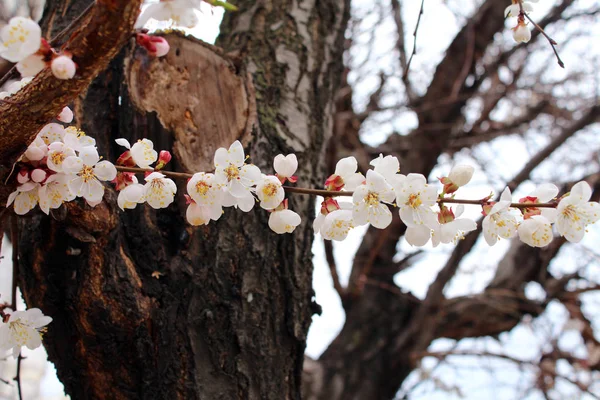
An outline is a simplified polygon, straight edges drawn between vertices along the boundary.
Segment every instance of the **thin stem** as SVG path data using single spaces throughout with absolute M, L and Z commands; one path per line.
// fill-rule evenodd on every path
M 12 283 L 11 302 L 10 307 L 13 312 L 17 310 L 17 297 L 18 275 L 18 233 L 17 218 L 13 215 L 11 218 L 11 227 L 12 261 L 13 266 L 12 275 Z
M 403 80 L 404 78 L 405 80 L 408 75 L 411 64 L 414 56 L 416 55 L 417 51 L 417 37 L 418 31 L 420 24 L 421 18 L 424 12 L 424 1 L 426 0 L 422 0 L 418 17 L 415 29 L 413 33 L 414 40 L 413 43 L 413 49 L 408 61 L 406 68 L 403 74 Z
M 327 197 L 350 197 L 355 193 L 351 191 L 332 191 L 320 189 L 316 189 L 297 187 L 283 186 L 286 192 L 291 193 L 303 194 Z M 495 203 L 487 197 L 479 200 L 475 200 L 448 198 L 437 199 L 438 205 L 449 204 L 460 204 L 486 206 Z M 536 208 L 557 208 L 558 202 L 552 202 L 548 203 L 511 203 L 509 207 L 523 209 L 535 207 Z M 115 166 L 117 170 L 121 172 L 142 173 L 154 172 L 154 169 L 148 169 L 132 167 Z M 172 177 L 178 179 L 189 179 L 194 175 L 189 173 L 174 172 L 162 170 L 158 171 L 168 177 Z
M 529 15 L 525 12 L 523 7 L 522 0 L 519 0 L 518 2 L 520 10 L 520 15 L 528 19 L 541 34 L 547 39 L 550 44 L 555 55 L 558 63 L 561 68 L 566 68 L 556 49 L 557 42 L 550 37 L 544 30 L 544 29 L 531 19 Z
M 22 357 L 20 353 L 17 359 L 17 368 L 16 375 L 14 379 L 16 381 L 18 392 L 18 396 L 19 400 L 23 400 L 22 392 L 21 379 L 21 362 L 23 358 Z

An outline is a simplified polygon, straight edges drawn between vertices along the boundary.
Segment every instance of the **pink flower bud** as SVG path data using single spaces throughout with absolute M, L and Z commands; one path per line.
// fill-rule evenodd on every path
M 114 184 L 115 184 L 115 188 L 118 192 L 122 190 L 126 187 L 134 183 L 137 183 L 137 180 L 135 178 L 134 173 L 124 172 L 119 172 L 115 178 L 110 182 Z
M 70 57 L 63 55 L 54 59 L 51 64 L 51 69 L 54 76 L 59 79 L 67 80 L 73 78 L 76 72 L 76 66 Z
M 343 178 L 341 176 L 333 174 L 333 175 L 329 176 L 325 182 L 325 188 L 330 191 L 340 191 L 345 185 Z
M 169 163 L 172 158 L 171 152 L 164 150 L 159 153 L 159 156 L 157 164 L 155 167 L 155 170 L 159 170 L 163 168 Z
M 139 45 L 147 50 L 149 55 L 157 57 L 161 57 L 165 55 L 170 51 L 170 47 L 166 39 L 162 37 L 147 35 L 148 34 L 139 33 L 136 38 Z
M 537 215 L 541 215 L 541 210 L 537 207 L 529 207 L 525 208 L 522 208 L 521 211 L 525 220 L 530 218 L 533 216 Z M 537 197 L 531 196 L 527 196 L 521 199 L 520 198 L 519 203 L 539 203 L 539 199 Z
M 451 208 L 449 208 L 445 206 L 443 206 L 438 214 L 438 223 L 443 224 L 451 222 L 455 220 L 455 216 Z
M 129 167 L 133 167 L 137 165 L 136 164 L 131 155 L 131 151 L 127 150 L 119 156 L 116 162 L 116 165 Z
M 40 183 L 46 180 L 47 176 L 47 172 L 42 169 L 36 168 L 38 169 L 34 169 L 31 173 L 31 178 L 33 182 Z
M 322 203 L 321 206 L 321 214 L 326 215 L 334 211 L 338 210 L 342 209 L 341 208 L 338 203 L 334 198 L 330 197 L 326 197 Z
M 17 176 L 17 179 L 18 183 L 23 184 L 29 181 L 30 180 L 29 175 L 29 171 L 27 168 L 23 167 L 19 172 Z

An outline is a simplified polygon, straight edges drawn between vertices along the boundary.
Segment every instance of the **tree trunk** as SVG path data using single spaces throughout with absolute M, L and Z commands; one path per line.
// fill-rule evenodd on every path
M 109 188 L 104 202 L 93 209 L 81 202 L 69 204 L 50 218 L 39 213 L 21 222 L 19 249 L 21 285 L 28 307 L 39 307 L 54 318 L 44 342 L 68 394 L 75 399 L 299 399 L 304 348 L 311 316 L 318 307 L 312 302 L 312 229 L 308 219 L 314 215 L 314 199 L 299 195 L 290 198 L 290 207 L 303 217 L 303 222 L 292 235 L 279 236 L 268 230 L 267 213 L 258 208 L 248 214 L 229 208 L 218 222 L 196 229 L 185 224 L 184 182 L 180 183 L 177 203 L 158 211 L 143 206 L 123 214 L 116 206 L 116 194 Z M 220 44 L 227 52 L 175 34 L 170 35 L 171 51 L 165 59 L 151 59 L 131 42 L 74 105 L 77 125 L 97 140 L 100 153 L 113 160 L 120 154 L 113 140 L 122 136 L 132 141 L 146 136 L 160 149 L 173 149 L 176 170 L 194 172 L 212 170 L 212 152 L 239 139 L 244 143 L 252 162 L 268 173 L 275 154 L 293 152 L 298 155 L 300 183 L 312 187 L 324 181 L 324 145 L 331 135 L 333 98 L 342 68 L 342 44 L 350 2 L 335 0 L 301 3 L 284 0 L 262 3 L 248 0 L 236 3 L 241 11 L 226 15 Z M 46 11 L 82 8 L 83 1 L 49 1 Z M 46 19 L 46 27 L 64 26 L 60 12 Z

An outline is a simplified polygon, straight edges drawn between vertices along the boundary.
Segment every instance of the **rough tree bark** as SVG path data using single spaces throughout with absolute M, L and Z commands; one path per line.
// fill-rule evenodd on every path
M 50 359 L 56 364 L 61 381 L 73 399 L 299 399 L 305 340 L 312 313 L 319 308 L 312 302 L 311 263 L 312 230 L 306 221 L 291 236 L 278 236 L 268 230 L 266 213 L 259 210 L 246 214 L 230 209 L 217 224 L 193 229 L 184 222 L 185 205 L 181 201 L 160 212 L 143 207 L 124 214 L 117 209 L 114 193 L 108 189 L 107 200 L 93 209 L 81 203 L 68 204 L 66 213 L 50 218 L 37 214 L 20 222 L 20 284 L 29 307 L 40 307 L 55 318 L 45 340 Z M 74 103 L 77 125 L 97 139 L 100 153 L 113 159 L 119 154 L 113 139 L 149 137 L 157 148 L 174 148 L 176 169 L 191 172 L 212 169 L 212 151 L 239 138 L 247 147 L 252 162 L 267 170 L 275 154 L 293 152 L 299 156 L 301 182 L 309 187 L 323 181 L 323 146 L 331 136 L 333 99 L 341 69 L 342 42 L 349 11 L 348 1 L 335 0 L 298 2 L 289 0 L 258 2 L 237 1 L 240 11 L 224 18 L 221 50 L 179 35 L 170 35 L 171 53 L 162 60 L 150 59 L 131 42 L 110 65 Z M 90 1 L 55 0 L 47 3 L 45 24 L 49 28 L 61 27 L 74 9 L 83 9 Z M 289 205 L 307 220 L 314 213 L 312 198 L 292 197 Z

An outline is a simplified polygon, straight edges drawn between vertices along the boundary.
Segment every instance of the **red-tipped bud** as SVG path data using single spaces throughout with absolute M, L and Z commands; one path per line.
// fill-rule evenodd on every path
M 194 204 L 196 203 L 188 194 L 184 194 L 184 196 L 186 200 L 186 205 Z
M 170 47 L 166 39 L 162 37 L 154 36 L 141 33 L 136 35 L 137 44 L 143 47 L 147 50 L 149 55 L 157 57 L 161 57 L 165 55 L 170 51 Z
M 491 201 L 493 202 L 488 202 L 488 203 L 482 206 L 482 214 L 483 216 L 487 216 L 491 211 L 491 210 L 496 203 L 496 202 Z
M 443 224 L 451 222 L 455 220 L 455 216 L 453 212 L 452 208 L 448 208 L 444 205 L 438 213 L 438 223 Z
M 329 176 L 325 182 L 325 186 L 326 190 L 333 191 L 340 191 L 345 185 L 343 178 L 341 176 L 333 174 L 334 175 Z
M 126 187 L 134 183 L 134 173 L 126 172 L 118 172 L 116 177 L 110 182 L 114 184 L 115 184 L 115 189 L 118 191 L 122 190 Z
M 455 192 L 459 189 L 459 186 L 454 183 L 450 178 L 446 177 L 441 177 L 443 178 L 438 178 L 439 180 L 443 185 L 443 193 L 446 194 L 451 194 Z
M 165 150 L 162 150 L 159 154 L 159 156 L 158 161 L 156 165 L 155 170 L 159 170 L 163 168 L 169 163 L 172 158 L 172 156 L 170 152 Z
M 521 210 L 524 219 L 528 219 L 533 216 L 537 215 L 541 215 L 541 210 L 537 207 L 529 207 L 525 208 L 522 208 Z M 533 203 L 531 204 L 539 203 L 539 199 L 537 197 L 533 196 L 527 196 L 525 197 L 520 199 L 518 203 Z
M 338 210 L 342 209 L 341 208 L 338 203 L 334 198 L 330 197 L 326 197 L 322 203 L 321 206 L 321 214 L 326 215 L 334 211 Z
M 116 162 L 116 165 L 130 167 L 135 167 L 136 165 L 135 161 L 133 159 L 129 150 L 126 151 L 120 155 Z
M 17 175 L 17 179 L 18 183 L 23 184 L 29 181 L 30 179 L 29 175 L 29 171 L 26 167 L 22 167 Z

